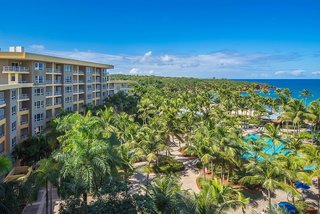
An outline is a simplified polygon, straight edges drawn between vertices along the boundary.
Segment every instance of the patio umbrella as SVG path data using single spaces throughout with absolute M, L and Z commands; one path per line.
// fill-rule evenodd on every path
M 296 209 L 295 205 L 292 204 L 287 202 L 280 202 L 278 205 L 283 208 L 288 212 L 290 213 L 294 213 L 298 212 L 297 207 Z
M 310 189 L 310 186 L 307 184 L 300 182 L 294 182 L 294 184 L 296 188 L 301 188 L 299 189 L 305 190 Z

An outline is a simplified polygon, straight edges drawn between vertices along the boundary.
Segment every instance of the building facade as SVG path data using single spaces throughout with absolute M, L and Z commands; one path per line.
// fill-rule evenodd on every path
M 30 136 L 41 132 L 45 127 L 47 122 L 60 114 L 62 110 L 83 112 L 88 104 L 98 105 L 102 103 L 105 98 L 115 91 L 109 92 L 108 82 L 109 78 L 108 69 L 113 69 L 113 65 L 103 64 L 43 55 L 24 52 L 22 48 L 19 47 L 15 48 L 10 48 L 8 52 L 0 52 L 0 153 L 10 153 L 17 143 L 24 141 Z
M 128 80 L 109 80 L 108 83 L 108 94 L 111 95 L 118 93 L 120 91 L 122 91 L 128 94 L 131 87 L 130 83 L 132 83 L 132 81 Z

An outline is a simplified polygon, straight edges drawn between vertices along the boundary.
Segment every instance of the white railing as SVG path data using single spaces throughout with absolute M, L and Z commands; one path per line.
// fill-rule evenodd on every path
M 25 121 L 21 121 L 20 124 L 21 125 L 29 124 L 28 123 L 28 121 L 26 119 Z
M 53 68 L 46 68 L 46 72 L 49 73 L 53 73 Z
M 5 99 L 1 98 L 0 101 L 0 105 L 2 105 L 6 104 Z
M 28 110 L 28 108 L 21 108 L 20 107 L 19 112 Z
M 28 67 L 16 66 L 3 66 L 3 71 L 7 71 L 22 72 L 29 72 L 29 68 Z
M 52 96 L 53 93 L 51 91 L 47 91 L 46 94 L 46 96 Z
M 29 98 L 28 94 L 20 94 L 19 97 L 20 101 L 22 99 L 29 99 Z

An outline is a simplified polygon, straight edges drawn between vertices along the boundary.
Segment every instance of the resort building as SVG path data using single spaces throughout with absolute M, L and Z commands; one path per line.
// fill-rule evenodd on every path
M 115 83 L 109 83 L 113 87 L 109 91 L 108 82 L 109 74 L 107 69 L 113 69 L 113 65 L 90 62 L 57 57 L 24 52 L 23 47 L 20 46 L 16 47 L 10 47 L 9 52 L 0 52 L 0 153 L 10 153 L 16 144 L 28 139 L 28 137 L 39 133 L 45 128 L 47 122 L 64 111 L 74 111 L 83 112 L 86 105 L 91 104 L 96 105 L 101 104 L 108 95 L 120 90 Z
M 129 93 L 129 89 L 131 88 L 130 83 L 132 83 L 132 81 L 128 80 L 109 80 L 108 83 L 109 89 L 109 93 L 110 95 L 118 93 L 120 91 L 122 91 L 126 93 Z

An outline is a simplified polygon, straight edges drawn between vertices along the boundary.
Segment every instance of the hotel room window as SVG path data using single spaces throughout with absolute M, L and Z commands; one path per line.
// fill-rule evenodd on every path
M 16 95 L 17 91 L 16 90 L 12 90 L 11 93 L 11 99 L 14 100 L 16 99 Z
M 35 62 L 34 65 L 34 69 L 40 71 L 44 70 L 44 63 L 39 62 Z
M 65 72 L 71 72 L 71 65 L 65 65 Z
M 91 73 L 91 67 L 86 67 L 86 73 L 89 74 Z
M 11 131 L 15 131 L 16 129 L 16 121 L 12 123 L 11 126 Z

